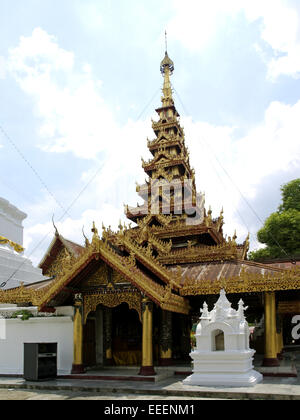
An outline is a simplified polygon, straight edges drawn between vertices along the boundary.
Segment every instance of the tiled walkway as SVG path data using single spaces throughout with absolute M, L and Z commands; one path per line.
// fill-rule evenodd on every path
M 169 376 L 155 382 L 140 382 L 128 380 L 100 380 L 96 379 L 92 380 L 86 379 L 59 379 L 51 381 L 39 382 L 27 382 L 21 378 L 8 378 L 0 377 L 0 389 L 46 390 L 51 391 L 86 392 L 100 395 L 111 394 L 129 395 L 128 399 L 130 399 L 130 395 L 135 399 L 139 396 L 156 396 L 169 398 L 172 397 L 188 398 L 245 399 L 295 399 L 300 400 L 300 355 L 298 355 L 292 360 L 298 370 L 298 377 L 265 377 L 262 383 L 250 388 L 201 387 L 183 385 L 182 381 L 185 376 L 176 376 L 166 369 L 162 369 L 162 373 Z M 139 372 L 131 369 L 105 369 L 105 375 L 119 377 L 131 375 Z M 88 372 L 91 374 L 99 374 L 99 372 Z

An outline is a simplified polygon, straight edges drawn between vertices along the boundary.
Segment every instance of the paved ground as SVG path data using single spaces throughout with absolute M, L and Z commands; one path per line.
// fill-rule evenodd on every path
M 209 398 L 183 397 L 153 395 L 144 394 L 140 395 L 130 394 L 102 394 L 86 392 L 58 391 L 34 391 L 10 389 L 0 389 L 0 401 L 7 400 L 91 400 L 114 401 L 129 401 L 127 400 L 136 401 L 145 400 L 149 401 L 154 400 L 172 401 L 176 400 L 184 401 L 215 400 L 219 400 L 219 398 Z
M 219 399 L 243 399 L 247 400 L 251 399 L 278 400 L 282 399 L 289 400 L 300 400 L 300 351 L 296 354 L 288 355 L 298 370 L 298 377 L 264 377 L 263 382 L 254 387 L 246 388 L 207 387 L 191 386 L 183 385 L 182 381 L 184 377 L 172 376 L 156 382 L 143 382 L 112 380 L 106 381 L 102 380 L 74 379 L 60 379 L 42 382 L 31 382 L 25 381 L 21 378 L 6 378 L 0 377 L 0 400 L 8 399 L 12 400 L 23 399 L 52 399 L 68 400 L 81 399 L 118 400 L 182 400 Z
M 181 378 L 171 377 L 162 381 L 153 383 L 143 382 L 119 381 L 85 380 L 58 380 L 42 382 L 27 382 L 19 378 L 0 378 L 0 390 L 7 392 L 11 400 L 15 396 L 21 395 L 16 391 L 25 392 L 23 395 L 34 395 L 25 393 L 35 393 L 36 398 L 39 395 L 52 395 L 51 399 L 67 399 L 73 396 L 100 397 L 107 400 L 108 396 L 118 399 L 122 398 L 133 399 L 160 399 L 173 398 L 178 399 L 185 398 L 189 399 L 193 398 L 198 399 L 274 399 L 295 399 L 300 400 L 300 377 L 295 378 L 264 378 L 264 382 L 253 387 L 244 388 L 204 387 L 183 385 Z M 10 389 L 15 391 L 6 391 Z

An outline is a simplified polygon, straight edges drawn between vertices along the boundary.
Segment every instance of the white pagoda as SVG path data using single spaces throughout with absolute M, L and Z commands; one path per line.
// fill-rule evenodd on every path
M 4 289 L 18 287 L 21 283 L 26 284 L 34 283 L 45 280 L 41 269 L 33 267 L 32 263 L 28 258 L 24 257 L 23 238 L 23 227 L 22 222 L 28 216 L 22 212 L 6 200 L 0 197 L 0 286 L 2 290 Z
M 212 386 L 233 386 L 244 387 L 253 386 L 262 381 L 262 375 L 253 369 L 253 358 L 255 351 L 249 348 L 249 337 L 250 333 L 248 324 L 245 318 L 244 312 L 246 309 L 242 300 L 239 301 L 238 310 L 234 310 L 227 298 L 224 290 L 221 290 L 219 298 L 212 311 L 209 311 L 206 303 L 204 303 L 199 323 L 196 330 L 196 348 L 190 355 L 194 362 L 193 374 L 182 382 L 187 385 Z

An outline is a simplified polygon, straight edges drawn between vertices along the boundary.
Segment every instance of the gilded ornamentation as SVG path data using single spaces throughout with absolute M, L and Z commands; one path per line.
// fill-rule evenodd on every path
M 7 244 L 12 248 L 18 253 L 22 253 L 24 252 L 24 248 L 20 245 L 2 236 L 0 236 L 0 244 L 6 245 Z
M 197 279 L 185 277 L 184 280 L 184 285 L 180 291 L 181 296 L 196 295 L 218 294 L 221 289 L 224 289 L 228 293 L 267 292 L 283 290 L 300 290 L 300 268 L 294 268 L 290 270 L 280 269 L 275 270 L 274 267 L 272 270 L 277 271 L 277 273 L 265 273 L 262 268 L 260 273 L 255 273 L 242 269 L 238 277 L 236 276 L 228 278 L 221 277 L 220 279 L 202 279 L 197 282 Z
M 83 287 L 91 287 L 101 285 L 107 285 L 108 283 L 108 268 L 106 264 L 102 262 L 98 270 L 93 274 L 83 283 Z
M 236 260 L 238 255 L 237 245 L 233 243 L 225 243 L 215 246 L 192 246 L 191 241 L 186 248 L 175 250 L 165 255 L 159 255 L 159 261 L 164 264 L 192 263 L 195 262 L 222 261 Z
M 60 274 L 62 268 L 65 263 L 68 256 L 71 256 L 64 245 L 59 251 L 55 259 L 49 266 L 44 274 L 45 276 L 52 277 Z
M 135 309 L 138 313 L 141 321 L 141 294 L 138 292 L 132 292 L 112 291 L 108 291 L 105 293 L 93 294 L 84 296 L 84 322 L 86 322 L 87 317 L 89 313 L 96 310 L 97 306 L 101 304 L 109 308 L 116 307 L 123 303 L 127 303 L 130 309 Z

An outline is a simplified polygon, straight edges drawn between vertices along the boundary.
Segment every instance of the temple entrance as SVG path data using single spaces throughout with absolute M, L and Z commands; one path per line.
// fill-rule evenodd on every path
M 142 348 L 142 325 L 137 312 L 129 309 L 127 304 L 123 303 L 112 310 L 112 357 L 115 366 L 141 366 Z

